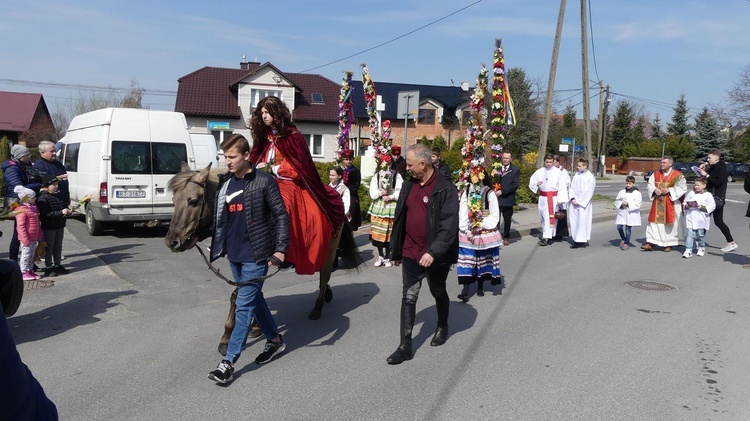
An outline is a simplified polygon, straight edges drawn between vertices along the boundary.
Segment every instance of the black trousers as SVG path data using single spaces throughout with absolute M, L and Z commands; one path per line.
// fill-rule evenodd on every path
M 728 226 L 726 224 L 723 219 L 724 205 L 715 209 L 713 213 L 714 223 L 720 230 L 724 236 L 727 242 L 732 242 L 734 241 Z
M 450 300 L 446 288 L 446 282 L 448 274 L 450 270 L 450 265 L 439 264 L 433 263 L 433 265 L 427 268 L 419 265 L 417 261 L 405 257 L 402 261 L 402 270 L 403 282 L 402 299 L 405 304 L 416 304 L 422 283 L 422 280 L 426 278 L 430 291 L 436 302 L 438 320 L 436 324 L 440 327 L 447 327 Z
M 501 232 L 504 239 L 510 238 L 510 231 L 512 220 L 513 210 L 513 206 L 500 206 L 499 208 L 502 218 L 503 229 L 500 228 L 500 223 L 498 224 L 498 228 Z

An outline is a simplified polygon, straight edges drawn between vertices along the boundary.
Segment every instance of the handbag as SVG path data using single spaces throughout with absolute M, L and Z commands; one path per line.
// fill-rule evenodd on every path
M 557 210 L 554 214 L 554 219 L 559 220 L 565 219 L 566 217 L 566 211 L 564 210 Z
M 719 209 L 723 207 L 725 203 L 725 199 L 720 197 L 714 196 L 715 205 L 716 209 Z

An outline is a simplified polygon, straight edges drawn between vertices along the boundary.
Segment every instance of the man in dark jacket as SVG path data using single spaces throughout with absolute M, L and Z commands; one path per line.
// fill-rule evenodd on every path
M 520 185 L 520 169 L 512 164 L 512 156 L 510 152 L 504 152 L 502 155 L 502 165 L 500 169 L 501 176 L 500 185 L 501 189 L 495 192 L 497 196 L 499 209 L 501 213 L 504 225 L 502 230 L 503 242 L 505 246 L 509 245 L 510 231 L 514 206 L 516 205 L 516 191 Z M 498 221 L 498 229 L 500 229 L 500 224 Z
M 459 206 L 457 189 L 448 176 L 436 170 L 432 164 L 430 149 L 420 143 L 410 147 L 406 153 L 407 168 L 412 174 L 412 178 L 404 183 L 397 204 L 391 240 L 392 258 L 396 263 L 403 262 L 402 269 L 403 288 L 400 321 L 400 344 L 396 351 L 386 359 L 388 364 L 399 364 L 412 358 L 412 332 L 415 320 L 416 306 L 422 279 L 426 278 L 431 292 L 436 301 L 437 317 L 437 328 L 430 346 L 440 346 L 447 340 L 448 332 L 449 298 L 446 288 L 446 281 L 451 265 L 458 261 L 458 210 Z
M 22 145 L 14 145 L 11 149 L 11 159 L 2 163 L 1 167 L 4 173 L 5 187 L 5 206 L 7 207 L 19 201 L 18 195 L 14 191 L 15 187 L 19 185 L 38 192 L 41 187 L 41 183 L 37 182 L 32 182 L 30 157 L 31 155 L 29 149 Z M 16 224 L 14 221 L 13 234 L 9 247 L 9 258 L 17 262 L 20 248 L 20 243 L 17 233 Z
M 702 176 L 707 178 L 707 186 L 708 190 L 714 197 L 716 204 L 716 208 L 713 213 L 714 223 L 720 230 L 725 237 L 727 245 L 720 250 L 724 252 L 729 252 L 738 248 L 738 244 L 734 241 L 729 228 L 723 220 L 723 213 L 726 194 L 728 175 L 728 171 L 725 162 L 719 159 L 722 157 L 719 151 L 710 151 L 707 157 L 707 163 L 703 164 L 699 167 L 699 171 Z
M 56 194 L 60 199 L 66 208 L 70 205 L 70 196 L 67 172 L 63 164 L 57 160 L 57 153 L 54 143 L 49 141 L 43 141 L 39 143 L 38 148 L 40 155 L 40 159 L 33 163 L 32 168 L 37 173 L 56 176 L 58 182 L 59 188 Z
M 221 144 L 229 174 L 221 177 L 216 199 L 211 250 L 211 262 L 226 255 L 236 282 L 252 281 L 267 275 L 269 259 L 279 265 L 284 260 L 289 241 L 289 218 L 277 184 L 271 175 L 263 171 L 257 171 L 250 161 L 250 145 L 243 135 L 234 135 Z M 237 292 L 235 316 L 236 323 L 229 341 L 225 358 L 208 374 L 208 378 L 218 383 L 224 384 L 233 381 L 234 364 L 239 358 L 250 328 L 251 318 L 255 318 L 267 339 L 264 351 L 254 360 L 259 364 L 267 363 L 285 350 L 285 344 L 262 293 L 263 280 L 259 280 L 239 287 Z

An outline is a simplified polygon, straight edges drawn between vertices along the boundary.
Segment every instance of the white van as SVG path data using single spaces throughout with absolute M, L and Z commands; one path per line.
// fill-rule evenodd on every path
M 220 154 L 218 150 L 218 146 L 216 138 L 210 134 L 199 134 L 191 133 L 190 135 L 194 153 L 195 155 L 195 168 L 199 170 L 205 168 L 210 162 L 213 169 L 226 168 L 223 158 L 223 153 Z
M 59 157 L 67 170 L 72 202 L 80 200 L 90 193 L 93 197 L 85 208 L 87 230 L 90 235 L 100 235 L 109 222 L 125 222 L 143 226 L 156 226 L 170 221 L 174 210 L 171 194 L 166 187 L 173 175 L 181 171 L 181 162 L 187 162 L 194 170 L 196 160 L 186 120 L 182 113 L 143 109 L 107 108 L 86 113 L 73 118 L 64 138 L 59 141 L 63 143 Z

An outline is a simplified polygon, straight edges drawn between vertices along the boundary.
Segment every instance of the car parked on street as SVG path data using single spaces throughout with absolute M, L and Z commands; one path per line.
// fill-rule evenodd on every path
M 687 181 L 690 182 L 694 181 L 697 176 L 693 171 L 691 167 L 700 165 L 700 163 L 688 162 L 679 162 L 675 161 L 673 164 L 673 168 L 681 172 Z M 644 181 L 647 182 L 655 170 L 652 170 L 644 173 Z
M 747 176 L 750 171 L 750 165 L 742 163 L 726 163 L 728 174 L 727 182 L 741 181 L 746 180 Z

